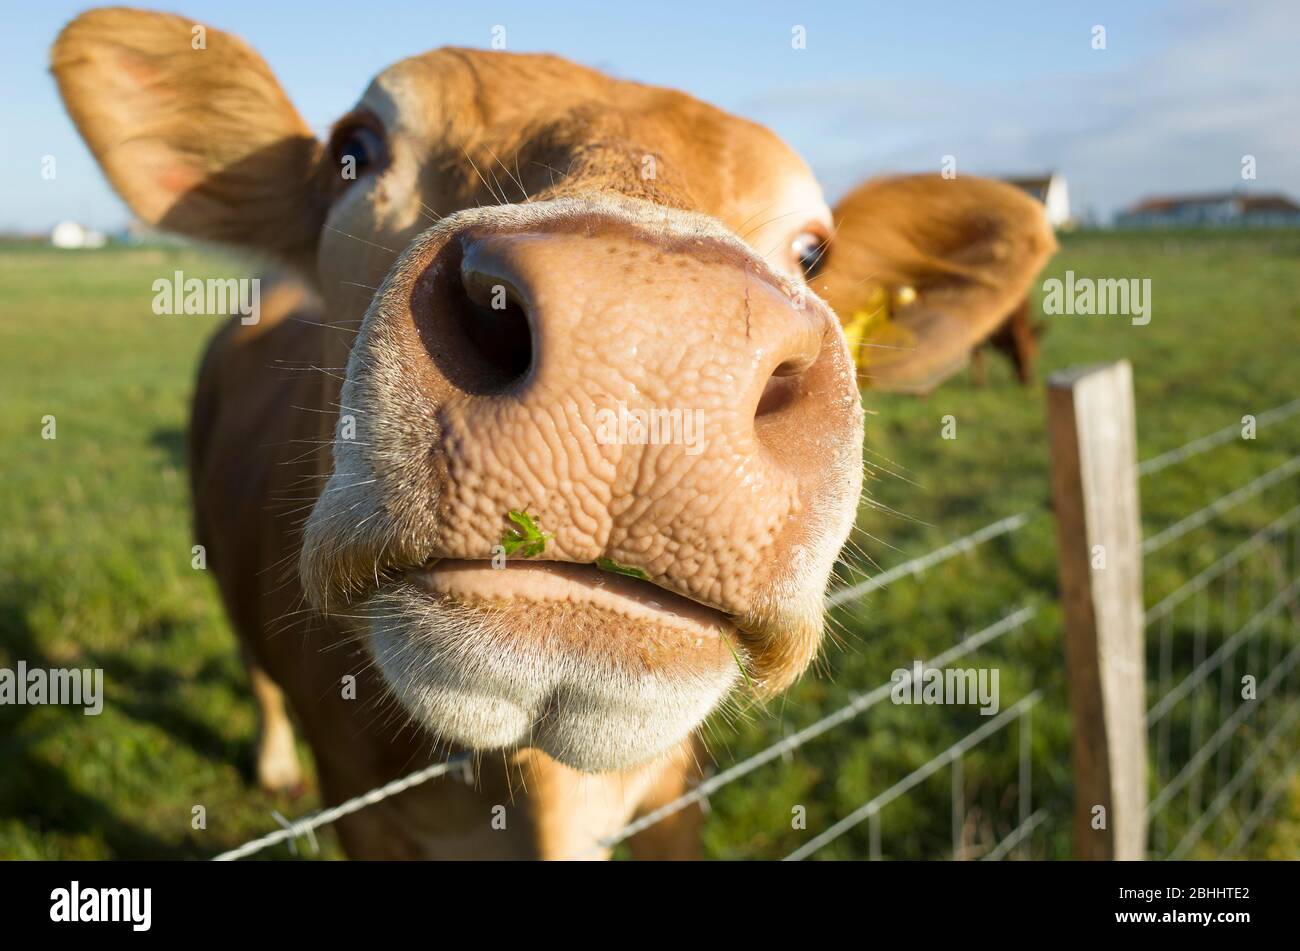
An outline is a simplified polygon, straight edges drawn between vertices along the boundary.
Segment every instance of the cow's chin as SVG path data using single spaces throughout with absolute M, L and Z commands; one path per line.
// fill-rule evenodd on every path
M 478 751 L 533 747 L 580 771 L 597 772 L 628 768 L 655 758 L 679 744 L 725 696 L 740 676 L 738 661 L 742 651 L 736 630 L 724 614 L 638 580 L 583 565 L 514 561 L 499 571 L 486 562 L 441 561 L 384 588 L 367 603 L 371 648 L 382 674 L 405 709 L 437 737 Z

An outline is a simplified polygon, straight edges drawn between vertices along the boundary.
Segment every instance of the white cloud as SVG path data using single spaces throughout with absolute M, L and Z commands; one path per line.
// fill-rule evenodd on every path
M 809 87 L 752 100 L 744 111 L 776 128 L 807 156 L 833 196 L 868 176 L 881 171 L 937 169 L 944 154 L 956 155 L 959 171 L 993 174 L 1061 169 L 1069 178 L 1077 212 L 1086 203 L 1105 215 L 1146 194 L 1243 188 L 1300 194 L 1300 59 L 1294 46 L 1300 34 L 1300 5 L 1204 1 L 1182 5 L 1145 26 L 1146 33 L 1160 40 L 1145 57 L 1127 59 L 1107 52 L 1094 52 L 1095 68 L 1048 73 L 1015 83 L 957 85 L 902 79 Z M 1247 183 L 1240 179 L 1241 157 L 1247 153 L 1257 157 L 1258 181 Z

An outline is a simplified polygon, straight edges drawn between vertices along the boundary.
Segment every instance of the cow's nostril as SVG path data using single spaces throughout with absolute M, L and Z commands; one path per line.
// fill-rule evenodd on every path
M 778 369 L 766 384 L 755 411 L 756 420 L 782 412 L 796 400 L 800 387 L 798 375 L 781 374 Z
M 463 361 L 471 366 L 474 385 L 466 387 L 478 393 L 499 393 L 513 387 L 528 374 L 534 358 L 533 329 L 529 321 L 525 296 L 495 262 L 482 262 L 474 242 L 453 242 L 448 249 L 450 267 L 443 270 L 452 332 L 459 340 L 458 348 Z
M 773 372 L 773 377 L 792 377 L 800 375 L 811 367 L 816 358 L 816 352 L 783 361 Z
M 460 326 L 469 344 L 503 389 L 526 375 L 531 365 L 533 354 L 532 334 L 526 313 L 515 290 L 501 283 L 489 288 L 485 300 L 480 283 L 464 276 L 465 300 L 457 315 Z
M 820 353 L 820 342 L 816 333 L 810 333 L 797 343 L 797 351 L 778 365 L 773 371 L 764 388 L 755 411 L 755 418 L 759 419 L 779 413 L 787 408 L 798 399 L 803 386 L 802 377 L 815 363 Z
M 535 342 L 525 297 L 509 278 L 469 266 L 465 245 L 460 241 L 451 241 L 438 253 L 412 291 L 411 305 L 416 327 L 428 354 L 450 384 L 474 395 L 502 394 L 519 384 L 530 372 L 534 358 Z

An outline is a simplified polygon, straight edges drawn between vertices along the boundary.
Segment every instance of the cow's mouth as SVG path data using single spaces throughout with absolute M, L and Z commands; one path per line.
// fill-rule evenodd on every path
M 490 562 L 444 559 L 406 573 L 399 581 L 383 587 L 370 601 L 371 651 L 398 700 L 438 737 L 477 750 L 533 746 L 580 770 L 595 771 L 628 767 L 669 750 L 689 733 L 745 675 L 741 628 L 728 614 L 645 581 L 585 564 L 513 560 L 498 570 Z
M 460 604 L 505 606 L 517 601 L 525 605 L 569 605 L 577 608 L 586 607 L 631 619 L 671 626 L 714 637 L 731 635 L 736 629 L 728 614 L 659 586 L 650 580 L 601 568 L 595 565 L 563 562 L 512 560 L 497 568 L 489 561 L 442 559 L 408 575 L 412 582 L 435 597 L 447 598 Z

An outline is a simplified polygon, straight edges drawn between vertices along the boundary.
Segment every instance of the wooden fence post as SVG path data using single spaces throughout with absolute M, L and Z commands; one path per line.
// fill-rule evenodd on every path
M 1073 836 L 1076 859 L 1145 859 L 1146 850 L 1147 764 L 1143 588 L 1134 402 L 1131 364 L 1124 362 L 1061 371 L 1048 379 L 1048 425 L 1050 438 L 1053 504 L 1056 518 L 1068 688 L 1073 724 L 1072 738 L 1075 793 Z

